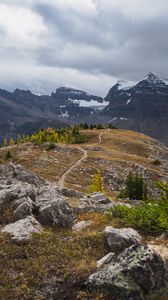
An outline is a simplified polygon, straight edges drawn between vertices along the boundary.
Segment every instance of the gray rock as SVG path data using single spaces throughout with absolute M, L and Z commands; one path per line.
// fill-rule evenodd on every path
M 141 243 L 142 238 L 141 237 L 138 232 L 131 228 L 128 228 L 116 229 L 111 226 L 107 226 L 109 227 L 106 227 L 104 232 L 107 243 L 111 250 L 114 251 L 114 252 L 123 250 L 132 245 L 135 244 Z
M 25 198 L 25 201 L 21 201 L 23 202 L 14 210 L 13 215 L 14 221 L 16 221 L 24 218 L 32 214 L 32 202 L 30 198 Z
M 69 205 L 65 200 L 65 199 L 59 192 L 58 186 L 54 184 L 50 184 L 50 185 L 40 188 L 37 195 L 36 204 L 38 207 L 39 213 L 38 211 L 38 216 L 41 223 L 45 225 L 52 225 L 62 227 L 68 227 L 72 226 L 74 218 L 72 209 Z
M 49 225 L 56 226 L 60 227 L 67 228 L 72 226 L 74 217 L 73 216 L 73 211 L 69 205 L 64 201 L 61 199 L 58 199 L 51 201 L 41 206 L 40 205 L 38 217 L 40 222 L 44 225 Z
M 83 197 L 83 194 L 80 192 L 72 189 L 68 189 L 64 188 L 61 190 L 62 195 L 66 197 L 72 197 L 79 198 Z
M 45 183 L 45 180 L 38 176 L 25 169 L 20 165 L 14 166 L 16 165 L 13 165 L 14 171 L 14 177 L 19 180 L 22 181 L 26 182 L 30 184 L 32 184 L 38 187 L 39 186 L 40 186 Z
M 79 206 L 75 209 L 75 213 L 80 214 L 88 212 L 104 212 L 108 209 L 114 207 L 116 203 L 108 198 L 102 193 L 98 192 L 92 194 L 87 196 L 84 196 L 78 200 L 80 200 L 80 202 Z
M 19 220 L 19 221 L 6 225 L 2 230 L 2 232 L 7 233 L 8 233 L 12 236 L 12 240 L 17 243 L 20 244 L 26 243 L 30 241 L 33 233 L 39 233 L 42 231 L 42 227 L 38 221 L 33 217 L 32 216 L 28 216 L 27 218 Z
M 115 253 L 111 252 L 109 253 L 98 261 L 97 262 L 97 267 L 99 268 L 104 266 L 105 265 L 110 263 L 114 257 L 115 255 Z
M 95 192 L 97 193 L 94 193 L 88 196 L 88 198 L 90 201 L 91 202 L 97 204 L 110 204 L 111 202 L 111 200 L 104 195 L 104 194 L 100 192 Z
M 16 183 L 11 186 L 4 186 L 2 190 L 0 192 L 0 205 L 6 204 L 10 204 L 12 201 L 16 199 L 21 192 L 21 185 Z
M 167 267 L 165 263 L 158 253 L 149 247 L 142 245 L 133 245 L 125 250 L 122 254 L 114 257 L 111 263 L 106 266 L 90 276 L 88 282 L 88 287 L 92 290 L 106 291 L 115 298 L 119 300 L 145 300 L 149 295 L 153 295 L 157 296 L 156 299 L 160 299 L 159 296 L 164 294 L 164 295 L 168 296 L 165 290 L 167 279 L 168 271 Z
M 72 228 L 74 231 L 80 231 L 84 229 L 93 223 L 91 222 L 93 221 L 88 220 L 90 221 L 81 221 L 75 224 Z

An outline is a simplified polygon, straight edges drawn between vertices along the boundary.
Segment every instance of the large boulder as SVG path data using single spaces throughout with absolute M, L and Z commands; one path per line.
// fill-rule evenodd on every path
M 117 251 L 121 251 L 134 244 L 138 244 L 141 243 L 142 238 L 141 237 L 137 231 L 131 228 L 126 228 L 118 229 L 111 227 L 113 226 L 109 226 L 105 228 L 104 232 L 107 243 L 110 248 L 110 250 L 115 252 Z
M 28 216 L 28 217 L 7 225 L 2 229 L 2 232 L 7 233 L 8 233 L 12 236 L 12 240 L 17 243 L 20 244 L 26 243 L 30 241 L 33 233 L 39 233 L 42 231 L 42 227 L 40 223 L 33 217 L 32 216 Z
M 51 184 L 47 186 L 45 186 L 38 191 L 37 199 L 36 200 L 36 204 L 38 208 L 38 218 L 40 222 L 44 225 L 49 225 L 61 227 L 68 227 L 72 226 L 74 218 L 73 213 L 73 211 L 69 204 L 65 201 L 64 197 L 60 194 L 59 193 L 58 188 L 55 184 Z
M 124 252 L 119 255 L 114 257 L 111 263 L 106 266 L 90 276 L 88 282 L 88 286 L 91 290 L 95 290 L 104 291 L 108 292 L 110 299 L 127 300 L 125 299 L 136 300 L 146 300 L 149 295 L 157 296 L 155 299 L 161 299 L 158 297 L 163 296 L 166 300 L 168 296 L 168 290 L 166 290 L 168 271 L 167 267 L 164 261 L 159 254 L 149 247 L 144 245 L 133 245 L 125 250 Z

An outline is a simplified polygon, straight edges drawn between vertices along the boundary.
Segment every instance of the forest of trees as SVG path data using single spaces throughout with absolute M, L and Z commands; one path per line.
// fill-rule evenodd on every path
M 94 124 L 88 125 L 87 123 L 83 124 L 79 124 L 64 128 L 57 128 L 59 129 L 51 128 L 41 129 L 38 131 L 30 135 L 22 135 L 24 136 L 18 135 L 15 140 L 12 138 L 8 140 L 5 137 L 1 146 L 11 146 L 15 144 L 19 145 L 20 144 L 30 142 L 38 144 L 42 144 L 46 142 L 53 143 L 63 143 L 67 144 L 82 143 L 86 142 L 88 138 L 87 137 L 84 133 L 81 133 L 81 130 L 86 130 L 90 129 L 91 130 L 96 129 L 98 130 L 107 128 L 112 129 L 116 129 L 111 123 L 107 126 L 101 125 L 103 124 L 93 125 Z

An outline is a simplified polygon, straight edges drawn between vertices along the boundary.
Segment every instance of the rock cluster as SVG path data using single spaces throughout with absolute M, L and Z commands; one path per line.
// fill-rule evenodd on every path
M 50 184 L 38 176 L 26 170 L 21 166 L 17 166 L 10 164 L 9 166 L 0 166 L 0 213 L 5 207 L 11 211 L 11 224 L 6 225 L 1 231 L 9 233 L 13 236 L 13 241 L 29 240 L 33 232 L 39 232 L 43 229 L 41 225 L 49 225 L 61 227 L 68 227 L 72 226 L 73 220 L 73 211 L 62 194 L 59 188 L 56 184 Z M 3 225 L 4 220 L 0 220 Z

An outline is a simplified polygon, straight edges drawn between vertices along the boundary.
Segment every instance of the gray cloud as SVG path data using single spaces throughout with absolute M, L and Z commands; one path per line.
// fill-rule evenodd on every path
M 30 88 L 44 92 L 48 92 L 60 85 L 69 85 L 90 91 L 98 94 L 105 95 L 108 89 L 118 78 L 133 80 L 143 77 L 148 71 L 155 71 L 164 73 L 168 73 L 167 67 L 168 57 L 168 41 L 166 37 L 168 29 L 168 20 L 167 1 L 146 0 L 112 0 L 80 0 L 76 1 L 72 0 L 25 0 L 23 5 L 21 0 L 11 1 L 2 1 L 0 5 L 0 35 L 1 39 L 0 58 L 1 69 L 0 82 L 1 86 L 12 90 L 16 84 L 25 88 Z

